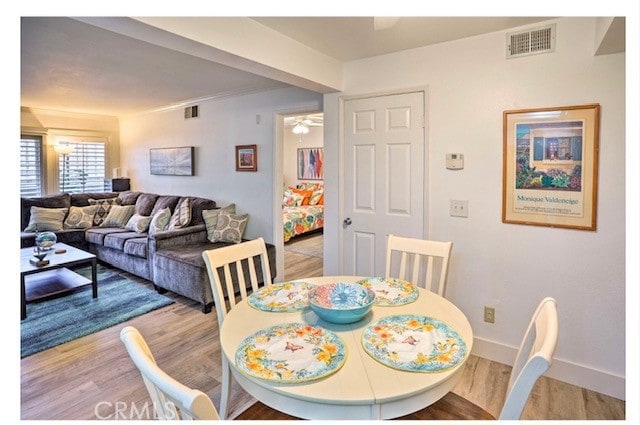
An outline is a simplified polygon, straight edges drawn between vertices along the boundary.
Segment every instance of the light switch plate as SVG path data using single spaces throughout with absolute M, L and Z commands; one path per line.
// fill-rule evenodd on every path
M 463 217 L 468 218 L 468 213 L 469 205 L 467 200 L 450 200 L 450 216 L 455 217 Z

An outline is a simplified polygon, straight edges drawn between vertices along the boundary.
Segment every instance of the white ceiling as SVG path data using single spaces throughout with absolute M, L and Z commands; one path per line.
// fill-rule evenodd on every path
M 121 116 L 150 110 L 208 97 L 225 96 L 283 86 L 283 83 L 211 61 L 97 27 L 71 18 L 59 17 L 22 17 L 21 25 L 21 106 L 28 107 Z M 283 18 L 252 18 L 258 22 L 324 54 L 344 62 L 492 32 L 545 20 L 550 18 L 453 18 L 403 17 L 390 29 L 374 31 L 373 18 L 361 17 L 350 18 L 334 17 L 287 17 Z

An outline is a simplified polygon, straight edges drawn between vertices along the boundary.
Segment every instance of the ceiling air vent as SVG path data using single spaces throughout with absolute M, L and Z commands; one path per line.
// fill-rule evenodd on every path
M 198 105 L 193 105 L 195 106 L 186 107 L 184 110 L 184 117 L 185 119 L 194 118 L 198 117 L 199 115 Z
M 506 39 L 507 49 L 506 53 L 508 58 L 513 58 L 545 53 L 549 53 L 555 51 L 555 24 L 551 24 L 543 27 L 539 27 L 523 31 L 508 33 Z

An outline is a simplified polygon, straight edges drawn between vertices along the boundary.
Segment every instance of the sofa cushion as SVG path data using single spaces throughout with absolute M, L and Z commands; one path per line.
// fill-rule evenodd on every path
M 58 231 L 63 229 L 63 225 L 64 219 L 68 211 L 68 208 L 44 208 L 33 206 L 30 209 L 30 218 L 28 226 L 23 231 L 36 231 L 34 232 L 43 231 Z
M 142 193 L 141 192 L 125 191 L 124 192 L 120 192 L 117 197 L 118 197 L 120 201 L 120 205 L 135 205 L 137 201 L 137 200 Z
M 82 229 L 64 229 L 56 232 L 57 242 L 59 242 L 74 246 L 74 247 L 85 248 L 85 231 Z M 21 232 L 21 248 L 30 247 L 35 246 L 35 240 L 36 232 Z
M 202 211 L 207 210 L 212 210 L 216 208 L 216 202 L 212 200 L 203 198 L 195 197 L 190 197 L 191 209 L 191 214 L 192 218 L 190 226 L 196 226 L 194 225 L 204 224 L 204 220 L 202 216 Z
M 92 227 L 93 225 L 94 216 L 97 210 L 98 206 L 94 205 L 95 206 L 87 206 L 83 207 L 71 206 L 68 215 L 64 222 L 64 228 L 69 229 L 84 229 Z
M 138 197 L 135 204 L 135 209 L 136 213 L 145 216 L 151 216 L 154 206 L 159 196 L 160 195 L 148 193 L 141 193 Z
M 90 193 L 75 193 L 70 195 L 71 206 L 77 206 L 81 207 L 90 206 L 89 199 L 103 199 L 114 198 L 118 196 L 118 192 L 94 192 Z
M 127 254 L 142 258 L 147 258 L 147 254 L 148 238 L 146 237 L 138 237 L 125 240 L 123 252 Z
M 71 196 L 67 193 L 64 194 L 34 198 L 21 197 L 21 230 L 25 229 L 28 225 L 30 220 L 30 207 L 35 206 L 45 208 L 70 208 L 71 204 Z
M 124 249 L 125 242 L 130 239 L 142 237 L 140 233 L 127 231 L 123 232 L 112 233 L 105 235 L 104 240 L 104 246 L 106 247 L 115 249 L 123 251 Z
M 107 216 L 110 210 L 113 205 L 119 205 L 120 201 L 119 198 L 115 197 L 116 198 L 96 199 L 92 198 L 88 200 L 89 204 L 99 206 L 94 216 L 94 225 L 97 226 L 101 225 L 104 220 Z
M 150 215 L 155 215 L 159 211 L 165 208 L 169 208 L 171 212 L 173 212 L 180 198 L 179 196 L 165 195 L 160 195 L 157 199 L 152 211 Z
M 128 232 L 127 230 L 118 228 L 93 228 L 85 230 L 85 239 L 87 242 L 99 245 L 104 245 L 104 240 L 107 235 L 115 233 L 124 232 Z M 140 237 L 139 233 L 137 236 Z
M 128 205 L 124 206 L 120 205 L 113 205 L 110 209 L 108 215 L 104 219 L 100 225 L 100 227 L 113 227 L 124 228 L 131 217 L 133 215 L 135 206 L 133 205 Z

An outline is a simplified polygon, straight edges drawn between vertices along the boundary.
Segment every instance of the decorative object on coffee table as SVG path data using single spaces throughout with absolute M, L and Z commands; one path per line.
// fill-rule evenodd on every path
M 45 258 L 48 252 L 44 249 L 38 246 L 33 249 L 35 250 L 34 251 L 33 258 L 30 259 L 30 263 L 35 266 L 38 267 L 42 267 L 47 265 L 50 263 L 49 260 L 45 260 Z
M 37 234 L 35 238 L 35 245 L 45 251 L 50 249 L 57 241 L 57 237 L 55 233 L 48 231 L 44 232 L 41 232 Z

